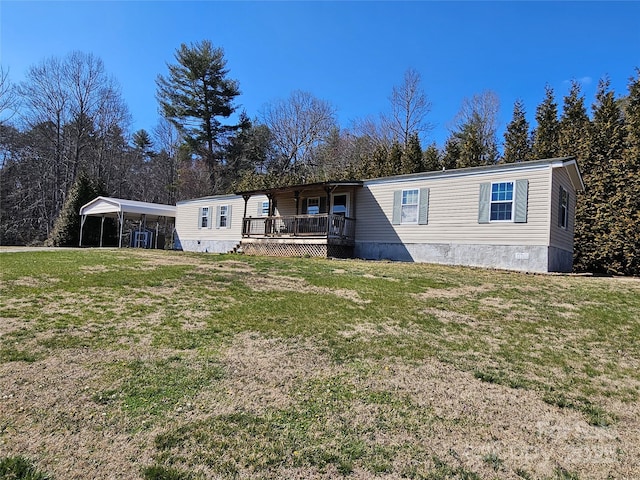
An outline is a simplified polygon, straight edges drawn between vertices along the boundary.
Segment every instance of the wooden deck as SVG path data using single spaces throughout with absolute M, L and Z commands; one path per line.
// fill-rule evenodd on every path
M 355 219 L 336 214 L 319 214 L 317 215 L 301 215 L 281 216 L 259 217 L 255 218 L 251 217 L 243 219 L 243 227 L 242 234 L 243 238 L 261 238 L 298 239 L 310 238 L 317 239 L 338 240 L 353 244 L 355 233 Z
M 353 253 L 355 230 L 355 219 L 340 215 L 328 214 L 319 214 L 315 215 L 302 215 L 259 217 L 255 218 L 251 217 L 243 219 L 243 226 L 241 247 L 245 253 L 258 255 L 281 256 L 305 256 L 351 258 Z

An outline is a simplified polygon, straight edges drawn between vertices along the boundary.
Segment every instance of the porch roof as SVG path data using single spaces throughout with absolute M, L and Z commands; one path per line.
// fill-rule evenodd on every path
M 302 191 L 319 188 L 333 188 L 341 186 L 350 187 L 363 187 L 363 181 L 351 180 L 346 181 L 331 181 L 302 184 L 261 189 L 235 192 L 236 195 L 240 195 L 250 197 L 254 195 L 272 195 L 278 193 L 284 193 L 289 192 Z

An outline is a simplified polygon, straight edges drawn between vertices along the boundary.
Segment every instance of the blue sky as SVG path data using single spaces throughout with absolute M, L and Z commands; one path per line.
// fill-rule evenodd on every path
M 442 146 L 464 98 L 489 89 L 497 93 L 501 101 L 500 118 L 502 129 L 510 120 L 515 99 L 523 98 L 530 123 L 534 123 L 535 107 L 542 101 L 546 83 L 554 88 L 559 106 L 573 78 L 581 81 L 588 106 L 592 103 L 598 80 L 607 74 L 617 95 L 625 95 L 629 78 L 640 65 L 640 2 L 337 2 L 91 1 L 42 2 L 1 0 L 0 5 L 0 62 L 14 83 L 23 80 L 27 68 L 51 56 L 62 57 L 74 49 L 92 53 L 103 59 L 107 72 L 116 79 L 133 118 L 132 131 L 143 128 L 151 131 L 158 121 L 155 80 L 158 74 L 165 74 L 180 44 L 207 40 L 224 49 L 231 77 L 239 81 L 242 93 L 237 102 L 253 119 L 265 103 L 287 97 L 294 89 L 304 90 L 335 105 L 340 125 L 348 128 L 354 120 L 385 112 L 392 87 L 401 83 L 406 68 L 413 68 L 422 75 L 422 86 L 433 105 L 428 120 L 436 126 L 427 139 Z

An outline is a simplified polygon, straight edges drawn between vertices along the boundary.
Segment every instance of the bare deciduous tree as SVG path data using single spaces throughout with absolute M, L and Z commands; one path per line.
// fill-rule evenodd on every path
M 91 176 L 108 180 L 115 164 L 114 159 L 121 158 L 123 151 L 122 132 L 126 129 L 129 115 L 116 84 L 106 73 L 102 61 L 93 55 L 80 52 L 73 52 L 63 58 L 51 57 L 28 69 L 25 81 L 18 86 L 17 92 L 23 102 L 22 117 L 27 128 L 30 146 L 29 154 L 21 158 L 30 160 L 21 162 L 21 171 L 28 176 L 38 173 L 36 177 L 40 194 L 33 199 L 38 205 L 41 223 L 47 223 L 41 230 L 49 232 L 54 220 L 64 203 L 67 193 L 75 181 L 80 170 L 84 170 Z
M 6 72 L 0 64 L 0 125 L 6 123 L 16 112 L 18 104 L 18 97 L 14 86 L 9 79 L 8 70 Z
M 308 92 L 294 91 L 287 100 L 282 100 L 266 105 L 261 112 L 261 120 L 271 131 L 273 143 L 278 156 L 278 165 L 272 165 L 271 171 L 275 170 L 282 174 L 304 175 L 303 169 L 311 163 L 312 153 L 328 136 L 336 125 L 335 108 L 328 102 L 317 98 Z
M 431 110 L 432 105 L 421 86 L 421 76 L 415 69 L 409 69 L 405 72 L 403 83 L 392 88 L 392 92 L 389 98 L 390 106 L 390 112 L 381 113 L 378 117 L 369 117 L 355 121 L 352 128 L 353 132 L 359 137 L 363 137 L 369 140 L 373 147 L 378 149 L 383 148 L 390 149 L 394 143 L 398 143 L 406 150 L 412 135 L 417 134 L 421 142 L 433 127 L 431 123 L 427 121 L 427 117 Z
M 426 117 L 430 113 L 432 105 L 421 86 L 421 74 L 412 68 L 405 71 L 403 85 L 394 86 L 390 97 L 391 109 L 391 115 L 383 115 L 383 123 L 392 134 L 394 140 L 398 142 L 406 149 L 412 134 L 417 134 L 421 137 L 432 129 L 432 125 L 426 121 Z

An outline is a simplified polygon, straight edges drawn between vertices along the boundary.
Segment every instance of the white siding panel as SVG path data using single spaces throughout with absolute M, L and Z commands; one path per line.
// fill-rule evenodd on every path
M 495 172 L 465 176 L 434 177 L 405 181 L 365 182 L 365 186 L 358 194 L 358 208 L 356 237 L 358 241 L 416 243 L 498 244 L 503 245 L 547 245 L 549 237 L 549 193 L 551 173 L 550 166 L 525 171 Z M 528 209 L 527 223 L 497 222 L 486 224 L 478 224 L 478 205 L 480 184 L 484 182 L 515 181 L 519 179 L 529 180 Z M 429 225 L 391 225 L 394 190 L 409 188 L 429 188 Z
M 176 221 L 176 231 L 181 241 L 190 240 L 235 240 L 239 242 L 241 238 L 243 216 L 245 205 L 244 200 L 241 196 L 230 195 L 228 196 L 218 196 L 192 200 L 178 203 Z M 211 220 L 215 223 L 215 212 L 221 205 L 227 205 L 231 207 L 231 223 L 230 228 L 216 228 L 216 224 L 210 229 L 198 229 L 200 207 L 209 207 L 212 214 Z M 261 195 L 250 198 L 247 204 L 247 216 L 254 216 L 258 209 L 258 204 L 266 200 L 266 196 Z

